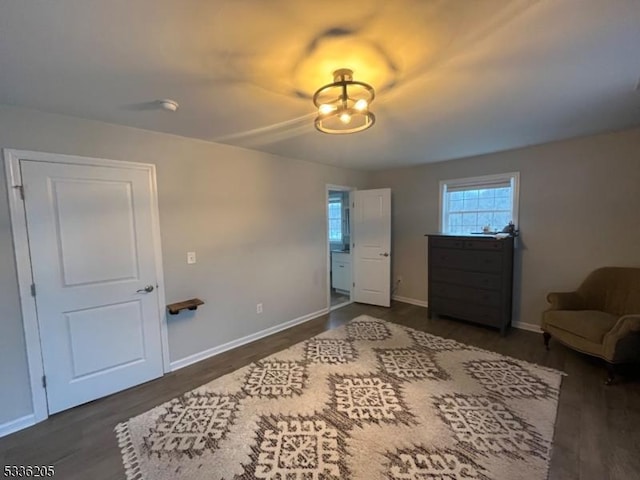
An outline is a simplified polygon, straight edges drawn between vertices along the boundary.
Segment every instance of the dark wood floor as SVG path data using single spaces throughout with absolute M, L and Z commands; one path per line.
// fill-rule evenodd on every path
M 330 296 L 330 303 L 331 307 L 348 302 L 349 302 L 350 298 L 349 295 L 345 295 L 337 292 L 332 289 Z
M 549 353 L 543 348 L 541 335 L 513 328 L 506 337 L 500 337 L 496 331 L 447 319 L 427 320 L 425 308 L 395 302 L 390 309 L 353 304 L 322 317 L 167 375 L 162 378 L 103 399 L 60 413 L 33 427 L 0 439 L 0 465 L 55 465 L 57 479 L 124 480 L 124 473 L 113 429 L 117 423 L 139 414 L 182 393 L 277 351 L 329 329 L 339 326 L 358 315 L 367 314 L 532 362 L 562 370 L 568 374 L 562 384 L 551 466 L 550 479 L 630 480 L 640 478 L 640 380 L 628 378 L 613 386 L 604 386 L 605 371 L 601 363 L 572 351 L 553 341 Z

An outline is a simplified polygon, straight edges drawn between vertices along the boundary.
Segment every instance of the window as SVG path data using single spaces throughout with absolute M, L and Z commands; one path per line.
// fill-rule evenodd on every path
M 343 242 L 342 227 L 342 202 L 341 198 L 331 198 L 330 197 L 328 207 L 329 235 L 329 242 Z
M 519 172 L 497 175 L 442 181 L 440 185 L 441 219 L 440 226 L 442 233 L 463 235 L 473 233 L 479 233 L 487 230 L 493 232 L 499 232 L 512 221 L 517 226 L 519 181 Z

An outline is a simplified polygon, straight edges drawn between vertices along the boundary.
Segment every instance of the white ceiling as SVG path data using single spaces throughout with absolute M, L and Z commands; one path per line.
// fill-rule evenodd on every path
M 245 0 L 2 0 L 0 4 L 0 103 L 227 143 L 290 157 L 355 168 L 374 169 L 438 161 L 640 125 L 640 93 L 636 89 L 640 76 L 640 0 L 375 0 L 369 1 Z M 334 68 L 353 68 L 355 79 L 373 84 L 378 95 L 372 106 L 378 121 L 370 131 L 335 137 L 314 131 L 312 93 L 331 80 Z M 177 113 L 163 112 L 153 100 L 172 97 L 181 104 Z

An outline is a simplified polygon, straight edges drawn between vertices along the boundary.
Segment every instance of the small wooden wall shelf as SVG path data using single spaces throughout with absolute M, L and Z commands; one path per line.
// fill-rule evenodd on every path
M 170 315 L 176 315 L 182 310 L 188 309 L 189 310 L 196 310 L 199 305 L 203 305 L 204 303 L 203 301 L 197 298 L 192 299 L 188 300 L 167 305 L 168 310 Z

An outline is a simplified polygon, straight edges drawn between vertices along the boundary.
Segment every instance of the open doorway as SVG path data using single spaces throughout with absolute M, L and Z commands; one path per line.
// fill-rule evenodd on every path
M 351 249 L 350 192 L 353 188 L 344 186 L 328 185 L 326 198 L 327 204 L 327 233 L 328 275 L 328 304 L 330 311 L 352 303 L 352 272 Z

